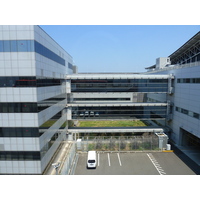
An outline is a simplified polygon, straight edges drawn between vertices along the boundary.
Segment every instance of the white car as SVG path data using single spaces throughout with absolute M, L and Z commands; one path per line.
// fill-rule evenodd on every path
M 83 117 L 84 115 L 84 113 L 82 111 L 80 114 L 80 117 Z
M 96 151 L 88 151 L 87 164 L 87 168 L 96 168 L 97 163 L 96 156 Z
M 97 111 L 95 114 L 95 117 L 98 117 L 99 115 L 99 113 Z
M 94 116 L 94 112 L 92 110 L 90 113 L 90 116 Z
M 88 117 L 89 116 L 89 112 L 87 111 L 85 111 L 85 116 Z

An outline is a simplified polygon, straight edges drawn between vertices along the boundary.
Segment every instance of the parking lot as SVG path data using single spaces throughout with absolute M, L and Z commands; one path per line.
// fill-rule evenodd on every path
M 97 165 L 96 169 L 87 169 L 86 166 L 87 157 L 87 153 L 81 153 L 78 155 L 78 159 L 74 175 L 195 175 L 195 173 L 181 160 L 172 152 L 151 152 L 123 153 L 97 152 Z

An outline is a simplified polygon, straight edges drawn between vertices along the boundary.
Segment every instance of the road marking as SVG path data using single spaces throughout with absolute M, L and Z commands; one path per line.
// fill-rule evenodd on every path
M 100 166 L 100 161 L 99 156 L 100 158 L 99 152 L 98 155 L 98 166 Z
M 109 166 L 111 166 L 110 161 L 110 157 L 108 152 L 108 162 Z
M 158 163 L 151 153 L 147 154 L 147 155 L 152 163 L 153 164 L 160 175 L 165 175 L 166 174 L 162 168 Z
M 117 153 L 120 166 L 122 166 L 120 158 L 119 153 Z

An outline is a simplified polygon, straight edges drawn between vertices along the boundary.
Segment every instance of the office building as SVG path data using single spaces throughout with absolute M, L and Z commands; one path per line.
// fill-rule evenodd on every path
M 146 68 L 149 72 L 145 74 L 164 75 L 171 74 L 175 77 L 172 86 L 172 93 L 165 98 L 171 102 L 172 108 L 172 113 L 166 123 L 166 125 L 170 130 L 168 134 L 172 143 L 173 143 L 185 154 L 199 165 L 200 165 L 200 126 L 200 105 L 199 101 L 200 95 L 200 32 L 195 35 L 172 54 L 165 58 L 161 58 L 157 59 L 156 65 Z M 160 94 L 155 95 L 151 94 L 148 97 L 151 102 L 159 102 L 163 98 Z
M 42 174 L 44 170 L 60 144 L 66 137 L 67 115 L 65 109 L 67 103 L 66 96 L 66 88 L 65 75 L 73 72 L 72 67 L 73 62 L 71 56 L 46 33 L 38 26 L 0 26 L 0 174 Z

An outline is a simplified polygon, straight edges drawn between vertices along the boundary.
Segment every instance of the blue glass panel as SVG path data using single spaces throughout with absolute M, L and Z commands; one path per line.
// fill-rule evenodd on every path
M 25 40 L 18 40 L 17 42 L 18 52 L 27 52 L 28 50 L 27 45 L 27 41 Z
M 68 63 L 68 67 L 69 69 L 73 69 L 73 65 L 70 63 Z
M 35 40 L 34 46 L 35 44 L 35 52 L 36 52 L 56 62 L 65 66 L 65 60 L 50 50 L 42 45 L 36 41 Z
M 10 50 L 10 41 L 8 40 L 4 40 L 6 41 L 3 41 L 4 52 L 10 52 L 11 48 Z
M 28 52 L 34 52 L 34 41 L 32 40 L 28 40 L 27 42 L 27 46 Z
M 3 52 L 3 41 L 0 41 L 0 52 Z
M 46 57 L 60 64 L 65 66 L 65 60 L 47 48 L 36 41 L 32 40 L 7 40 L 3 41 L 4 40 L 0 41 L 0 52 L 34 52 L 34 51 L 40 54 L 41 55 Z
M 11 42 L 10 40 L 11 46 L 11 52 L 17 52 L 17 41 L 16 40 L 12 40 Z

